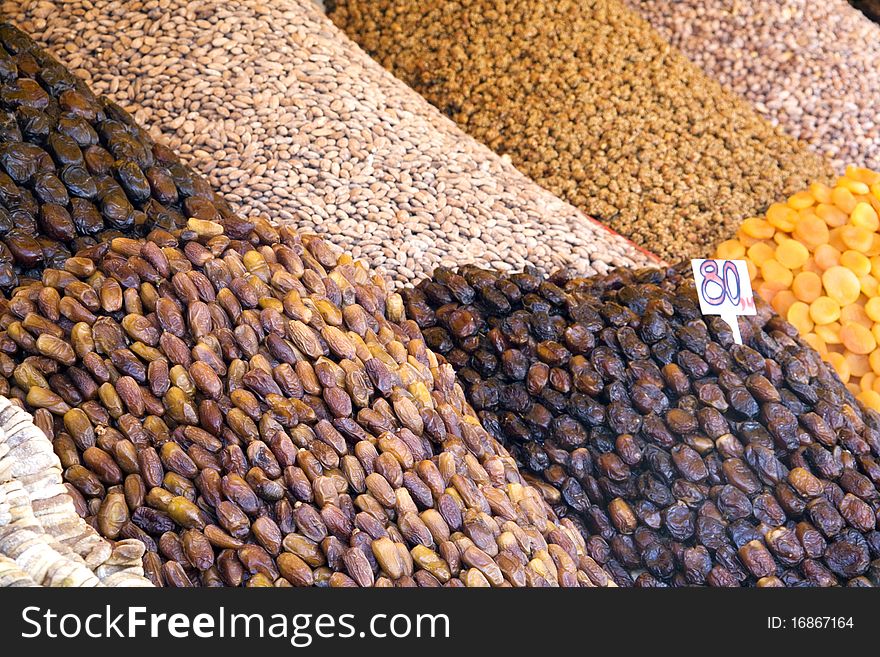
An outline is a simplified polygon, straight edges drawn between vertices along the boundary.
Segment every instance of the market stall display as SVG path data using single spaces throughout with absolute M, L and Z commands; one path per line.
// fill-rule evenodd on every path
M 0 586 L 455 587 L 880 586 L 880 172 L 853 165 L 835 180 L 830 162 L 759 117 L 792 104 L 750 106 L 692 64 L 620 0 L 472 2 L 331 0 L 332 18 L 402 80 L 368 57 L 310 1 L 0 0 L 1 14 L 34 34 L 0 22 Z M 745 260 L 758 297 L 756 315 L 739 319 L 742 344 L 722 318 L 702 315 L 689 261 L 669 267 L 649 250 L 671 260 L 694 255 Z M 829 156 L 871 160 L 874 126 L 841 73 L 842 105 L 821 103 L 821 122 L 794 112 L 786 125 Z M 797 75 L 814 72 L 819 56 L 832 71 L 854 46 L 820 52 L 856 13 L 847 5 L 809 36 L 817 49 L 779 37 L 787 53 L 809 53 Z M 756 40 L 770 27 L 791 35 L 792 23 L 758 2 Z M 642 245 L 638 246 L 583 212 L 592 212 Z M 856 73 L 873 44 L 851 56 Z M 714 26 L 714 4 L 697 21 Z M 715 54 L 743 46 L 735 37 Z M 794 98 L 811 106 L 802 84 Z
M 672 269 L 620 270 L 588 279 L 544 278 L 534 272 L 508 275 L 468 266 L 459 271 L 441 270 L 403 296 L 407 312 L 421 326 L 427 343 L 455 368 L 468 398 L 487 430 L 506 445 L 525 471 L 538 478 L 546 499 L 557 511 L 585 528 L 588 553 L 622 585 L 876 586 L 880 543 L 877 527 L 880 507 L 880 415 L 862 408 L 818 354 L 797 338 L 797 330 L 759 301 L 756 317 L 740 317 L 743 345 L 735 345 L 732 332 L 723 319 L 701 315 L 689 262 Z
M 471 262 L 495 267 L 520 269 L 529 262 L 550 269 L 569 265 L 582 273 L 601 272 L 612 266 L 645 263 L 647 257 L 524 177 L 509 164 L 465 134 L 351 43 L 309 0 L 223 2 L 78 0 L 63 2 L 4 2 L 2 13 L 56 53 L 98 93 L 109 94 L 200 172 L 235 206 L 249 216 L 260 214 L 320 235 L 384 271 L 397 283 L 409 282 L 437 266 Z
M 512 460 L 471 415 L 449 367 L 438 365 L 414 323 L 404 318 L 402 300 L 346 256 L 338 257 L 317 238 L 300 241 L 291 230 L 257 222 L 251 240 L 229 239 L 220 223 L 193 220 L 179 238 L 158 229 L 146 240 L 115 238 L 98 254 L 70 259 L 65 270 L 47 270 L 42 281 L 17 291 L 3 316 L 15 365 L 8 393 L 53 416 L 43 430 L 51 436 L 79 512 L 110 539 L 136 538 L 149 548 L 143 564 L 154 583 L 172 586 L 377 585 L 605 585 L 608 576 L 585 555 L 583 540 L 568 524 L 557 524 L 537 491 L 522 481 Z M 61 322 L 58 297 L 83 303 L 76 321 Z
M 832 173 L 828 163 L 773 128 L 747 104 L 704 74 L 619 0 L 561 1 L 522 0 L 451 3 L 441 0 L 338 0 L 328 4 L 331 18 L 369 53 L 480 141 L 512 158 L 513 163 L 543 186 L 668 260 L 705 255 L 717 242 L 730 236 L 744 218 L 762 211 L 776 199 Z
M 642 15 L 666 39 L 727 88 L 752 102 L 758 112 L 793 136 L 809 143 L 813 149 L 828 156 L 840 172 L 849 163 L 880 169 L 880 116 L 876 109 L 876 97 L 880 84 L 880 29 L 844 0 L 813 2 L 806 0 L 764 0 L 743 2 L 739 0 L 626 0 L 627 4 Z
M 478 423 L 448 365 L 440 365 L 386 280 L 313 235 L 232 214 L 204 180 L 163 147 L 149 142 L 126 112 L 76 86 L 25 34 L 0 25 L 7 75 L 26 98 L 39 98 L 48 141 L 68 111 L 81 119 L 81 132 L 100 141 L 109 169 L 99 172 L 75 143 L 63 153 L 119 202 L 166 203 L 155 215 L 174 219 L 151 221 L 151 213 L 78 244 L 73 257 L 15 264 L 20 284 L 0 300 L 0 391 L 33 412 L 39 429 L 51 440 L 57 459 L 50 463 L 11 454 L 11 468 L 48 465 L 39 475 L 49 477 L 57 460 L 68 488 L 48 488 L 107 540 L 146 548 L 142 567 L 153 584 L 172 586 L 609 586 L 614 581 L 586 552 L 585 540 L 567 520 L 558 521 L 537 490 L 524 481 L 510 455 Z M 60 148 L 53 148 L 54 157 L 34 152 L 34 171 L 24 170 L 17 181 L 30 186 L 38 172 L 54 172 Z M 30 198 L 44 218 L 51 203 L 36 191 Z M 8 175 L 21 158 L 0 160 Z M 60 197 L 63 184 L 47 185 Z M 17 556 L 0 542 L 4 556 Z

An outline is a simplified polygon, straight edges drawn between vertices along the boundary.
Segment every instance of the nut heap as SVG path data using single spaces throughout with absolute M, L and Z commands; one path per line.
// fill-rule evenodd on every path
M 845 176 L 838 179 L 832 188 L 818 182 L 788 198 L 786 202 L 772 204 L 764 216 L 749 218 L 741 226 L 735 238 L 721 243 L 716 252 L 718 258 L 746 259 L 755 290 L 797 328 L 801 336 L 833 366 L 841 379 L 858 399 L 871 408 L 880 411 L 880 266 L 880 173 L 848 166 Z
M 542 481 L 538 485 L 555 510 L 583 527 L 589 554 L 622 585 L 640 585 L 783 586 L 848 584 L 854 586 L 880 585 L 880 533 L 877 528 L 880 499 L 880 415 L 861 408 L 818 354 L 798 340 L 796 330 L 760 302 L 757 316 L 740 321 L 744 345 L 734 345 L 731 329 L 719 317 L 703 318 L 688 265 L 668 270 L 617 270 L 606 276 L 566 281 L 562 275 L 545 280 L 532 271 L 509 276 L 468 266 L 457 274 L 445 269 L 404 294 L 407 312 L 422 328 L 427 344 L 453 365 L 486 430 L 507 445 L 522 467 Z
M 433 268 L 471 263 L 515 272 L 530 264 L 552 270 L 572 266 L 580 275 L 603 273 L 616 266 L 646 265 L 653 259 L 524 176 L 507 161 L 462 131 L 404 83 L 394 78 L 335 27 L 312 0 L 69 0 L 0 0 L 0 12 L 61 58 L 73 74 L 131 111 L 134 117 L 179 154 L 245 215 L 269 216 L 278 223 L 294 223 L 301 232 L 315 232 L 403 286 L 429 275 Z
M 483 429 L 466 404 L 451 367 L 439 364 L 413 321 L 405 319 L 402 299 L 347 256 L 338 256 L 319 238 L 298 237 L 288 226 L 277 229 L 264 220 L 235 220 L 236 230 L 249 229 L 244 236 L 229 236 L 220 223 L 190 218 L 187 229 L 172 233 L 156 228 L 144 239 L 118 237 L 80 251 L 60 268 L 45 268 L 42 279 L 17 288 L 0 313 L 0 393 L 23 400 L 53 444 L 79 513 L 107 539 L 135 538 L 145 543 L 144 571 L 158 585 L 488 586 L 607 585 L 611 579 L 586 553 L 585 541 L 571 522 L 558 523 L 538 491 L 521 480 L 512 457 Z
M 221 215 L 230 222 L 235 220 L 227 204 L 214 194 L 207 182 L 182 165 L 174 153 L 154 142 L 123 109 L 106 99 L 98 97 L 20 31 L 8 24 L 0 24 L 0 289 L 8 290 L 18 284 L 20 276 L 39 279 L 44 267 L 59 269 L 76 251 L 120 235 L 134 236 L 156 226 L 168 229 L 183 226 L 188 218 L 212 220 Z
M 444 0 L 334 0 L 329 16 L 370 54 L 469 133 L 498 152 L 508 154 L 516 166 L 546 188 L 667 260 L 704 256 L 746 217 L 763 211 L 773 200 L 802 188 L 808 181 L 832 177 L 829 163 L 771 126 L 746 102 L 721 87 L 665 41 L 647 23 L 618 0 L 526 0 L 451 2 Z
M 623 0 L 666 39 L 723 86 L 751 102 L 758 112 L 790 135 L 809 143 L 812 149 L 830 157 L 835 170 L 842 170 L 849 162 L 880 169 L 880 116 L 876 108 L 876 91 L 880 86 L 880 42 L 876 26 L 844 0 L 748 0 Z M 868 13 L 870 5 L 880 13 L 880 0 L 850 0 Z

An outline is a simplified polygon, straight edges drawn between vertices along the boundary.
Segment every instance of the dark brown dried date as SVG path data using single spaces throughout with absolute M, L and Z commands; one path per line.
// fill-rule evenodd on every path
M 429 343 L 455 367 L 468 397 L 489 432 L 507 445 L 522 466 L 543 479 L 544 500 L 577 522 L 589 546 L 608 540 L 597 554 L 621 586 L 630 584 L 629 576 L 609 560 L 608 549 L 624 567 L 647 567 L 653 581 L 712 585 L 784 585 L 788 581 L 825 582 L 844 572 L 849 579 L 861 575 L 862 553 L 838 538 L 847 526 L 864 533 L 876 531 L 877 468 L 871 468 L 879 448 L 877 415 L 861 408 L 815 353 L 791 337 L 797 334 L 763 305 L 744 333 L 745 346 L 734 345 L 728 327 L 714 319 L 701 316 L 688 269 L 618 271 L 588 279 L 571 279 L 561 272 L 547 281 L 535 270 L 509 276 L 469 266 L 454 272 L 444 269 L 403 294 L 407 313 L 421 325 Z M 836 539 L 833 569 L 821 570 L 818 562 Z M 461 521 L 441 497 L 439 510 L 451 527 Z M 799 573 L 796 579 L 775 576 L 784 569 Z M 790 519 L 809 519 L 794 529 Z

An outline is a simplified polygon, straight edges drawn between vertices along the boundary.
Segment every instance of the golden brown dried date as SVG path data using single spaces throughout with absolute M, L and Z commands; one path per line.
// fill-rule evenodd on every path
M 560 526 L 502 448 L 479 427 L 454 384 L 452 373 L 426 348 L 421 332 L 405 317 L 403 299 L 349 256 L 339 256 L 320 241 L 258 219 L 241 220 L 166 149 L 147 141 L 121 109 L 82 97 L 73 104 L 89 111 L 96 137 L 80 153 L 85 167 L 101 186 L 101 202 L 95 205 L 78 195 L 44 213 L 46 227 L 56 231 L 71 223 L 90 237 L 75 241 L 76 254 L 13 233 L 11 240 L 21 261 L 33 256 L 27 281 L 14 290 L 0 328 L 0 371 L 12 395 L 28 404 L 59 451 L 78 512 L 111 539 L 138 538 L 148 547 L 144 570 L 155 583 L 165 585 L 435 585 L 452 579 L 444 571 L 462 573 L 459 552 L 440 548 L 431 572 L 414 564 L 411 548 L 446 543 L 460 530 L 485 554 L 498 555 L 499 524 L 513 521 L 536 529 L 532 538 L 522 537 L 522 571 L 516 577 L 530 582 L 574 584 L 589 579 L 584 571 L 576 575 L 537 556 L 549 541 L 567 542 L 573 561 L 583 549 L 575 525 Z M 480 560 L 483 571 L 461 575 L 473 583 L 506 585 L 491 565 Z M 548 337 L 547 357 L 562 358 L 569 343 Z M 550 386 L 566 387 L 566 375 L 561 368 L 548 377 Z M 55 194 L 57 185 L 45 175 L 40 184 Z M 28 80 L 40 80 L 37 66 Z

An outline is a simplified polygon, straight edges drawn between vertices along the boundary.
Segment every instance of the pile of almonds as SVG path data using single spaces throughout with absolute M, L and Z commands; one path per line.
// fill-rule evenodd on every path
M 760 114 L 789 134 L 808 143 L 812 149 L 829 157 L 840 172 L 848 163 L 880 169 L 880 118 L 876 110 L 876 97 L 880 84 L 880 29 L 845 0 L 748 0 L 625 0 L 626 4 L 642 15 L 661 35 L 725 87 L 750 101 Z M 875 0 L 852 1 L 856 4 L 880 18 L 880 4 Z
M 510 164 L 461 131 L 404 84 L 392 77 L 340 32 L 310 0 L 238 0 L 68 0 L 60 4 L 46 0 L 4 0 L 0 12 L 56 54 L 94 90 L 129 108 L 139 123 L 149 127 L 224 194 L 224 198 L 248 216 L 262 215 L 320 235 L 389 276 L 399 286 L 440 266 L 471 262 L 503 269 L 518 270 L 530 263 L 549 269 L 570 266 L 583 275 L 652 260 L 647 255 L 525 177 Z

